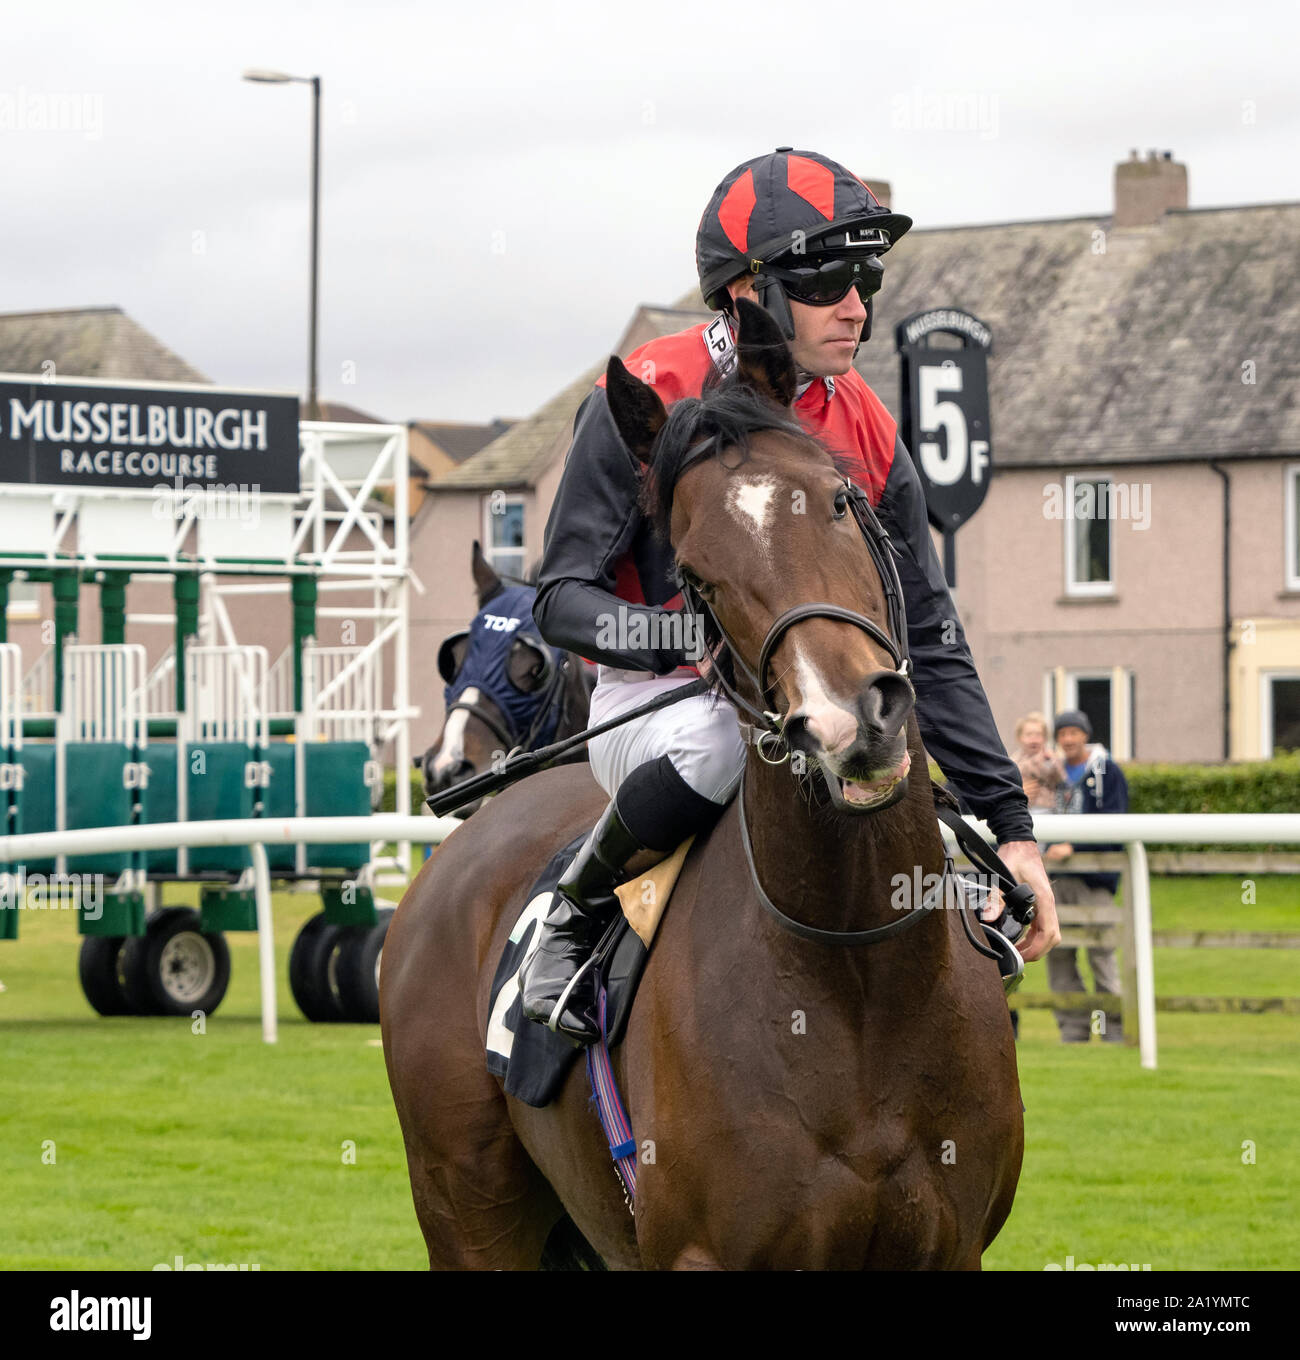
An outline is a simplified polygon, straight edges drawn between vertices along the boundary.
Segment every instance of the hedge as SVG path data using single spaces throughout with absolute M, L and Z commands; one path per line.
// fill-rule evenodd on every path
M 1212 765 L 1137 763 L 1122 765 L 1130 790 L 1130 811 L 1137 813 L 1287 813 L 1300 811 L 1300 751 L 1293 751 L 1269 760 Z

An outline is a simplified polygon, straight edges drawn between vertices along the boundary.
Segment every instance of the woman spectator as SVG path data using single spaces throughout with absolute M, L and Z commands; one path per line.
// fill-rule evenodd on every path
M 1066 777 L 1062 758 L 1047 743 L 1048 724 L 1044 715 L 1036 711 L 1023 716 L 1018 722 L 1015 729 L 1016 748 L 1011 754 L 1020 771 L 1031 813 L 1047 813 L 1055 810 L 1055 796 L 1057 788 Z

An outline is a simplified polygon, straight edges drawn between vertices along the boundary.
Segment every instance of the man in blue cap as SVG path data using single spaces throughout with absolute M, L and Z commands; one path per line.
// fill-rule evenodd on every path
M 1124 774 L 1101 743 L 1091 743 L 1092 725 L 1087 715 L 1078 709 L 1062 711 L 1055 719 L 1055 737 L 1065 765 L 1066 778 L 1056 792 L 1056 813 L 1123 813 L 1128 811 L 1128 790 Z M 1112 906 L 1119 877 L 1113 873 L 1082 873 L 1056 870 L 1052 875 L 1052 886 L 1058 905 Z M 1045 958 L 1052 992 L 1081 992 L 1086 991 L 1078 967 L 1078 949 L 1067 947 L 1054 950 Z M 1115 949 L 1098 946 L 1086 948 L 1098 993 L 1117 996 L 1121 989 Z M 1063 1043 L 1087 1042 L 1091 1036 L 1088 1015 L 1079 1011 L 1056 1011 L 1056 1018 Z M 1123 1042 L 1122 1019 L 1118 1010 L 1092 1013 L 1097 1017 L 1095 1029 L 1106 1042 Z M 1069 860 L 1075 849 L 1070 843 L 1056 843 L 1044 848 L 1044 859 L 1050 869 Z M 1089 851 L 1120 850 L 1121 845 L 1087 845 Z

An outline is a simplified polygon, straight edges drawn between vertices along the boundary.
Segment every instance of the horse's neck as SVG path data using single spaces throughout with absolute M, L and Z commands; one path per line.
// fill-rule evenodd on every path
M 746 774 L 746 814 L 761 886 L 776 907 L 803 924 L 831 931 L 858 931 L 888 924 L 900 918 L 899 902 L 914 907 L 939 880 L 945 860 L 923 755 L 915 751 L 908 795 L 890 809 L 855 816 L 838 814 L 824 805 L 810 805 L 786 766 L 770 767 L 752 758 Z M 948 932 L 920 926 L 904 935 L 913 953 L 945 952 Z M 879 946 L 856 947 L 853 953 L 867 955 Z

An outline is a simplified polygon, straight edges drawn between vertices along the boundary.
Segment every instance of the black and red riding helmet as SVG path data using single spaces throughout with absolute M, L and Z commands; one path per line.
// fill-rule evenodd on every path
M 795 336 L 787 296 L 800 297 L 801 288 L 809 291 L 801 300 L 818 301 L 818 271 L 847 281 L 839 296 L 855 285 L 869 304 L 884 271 L 878 259 L 912 226 L 912 218 L 883 208 L 866 184 L 842 165 L 818 153 L 785 147 L 737 166 L 718 184 L 699 224 L 696 247 L 697 265 L 703 297 L 708 307 L 731 311 L 726 285 L 743 274 L 753 274 L 760 302 L 776 319 L 791 341 Z M 862 337 L 869 335 L 870 317 Z

